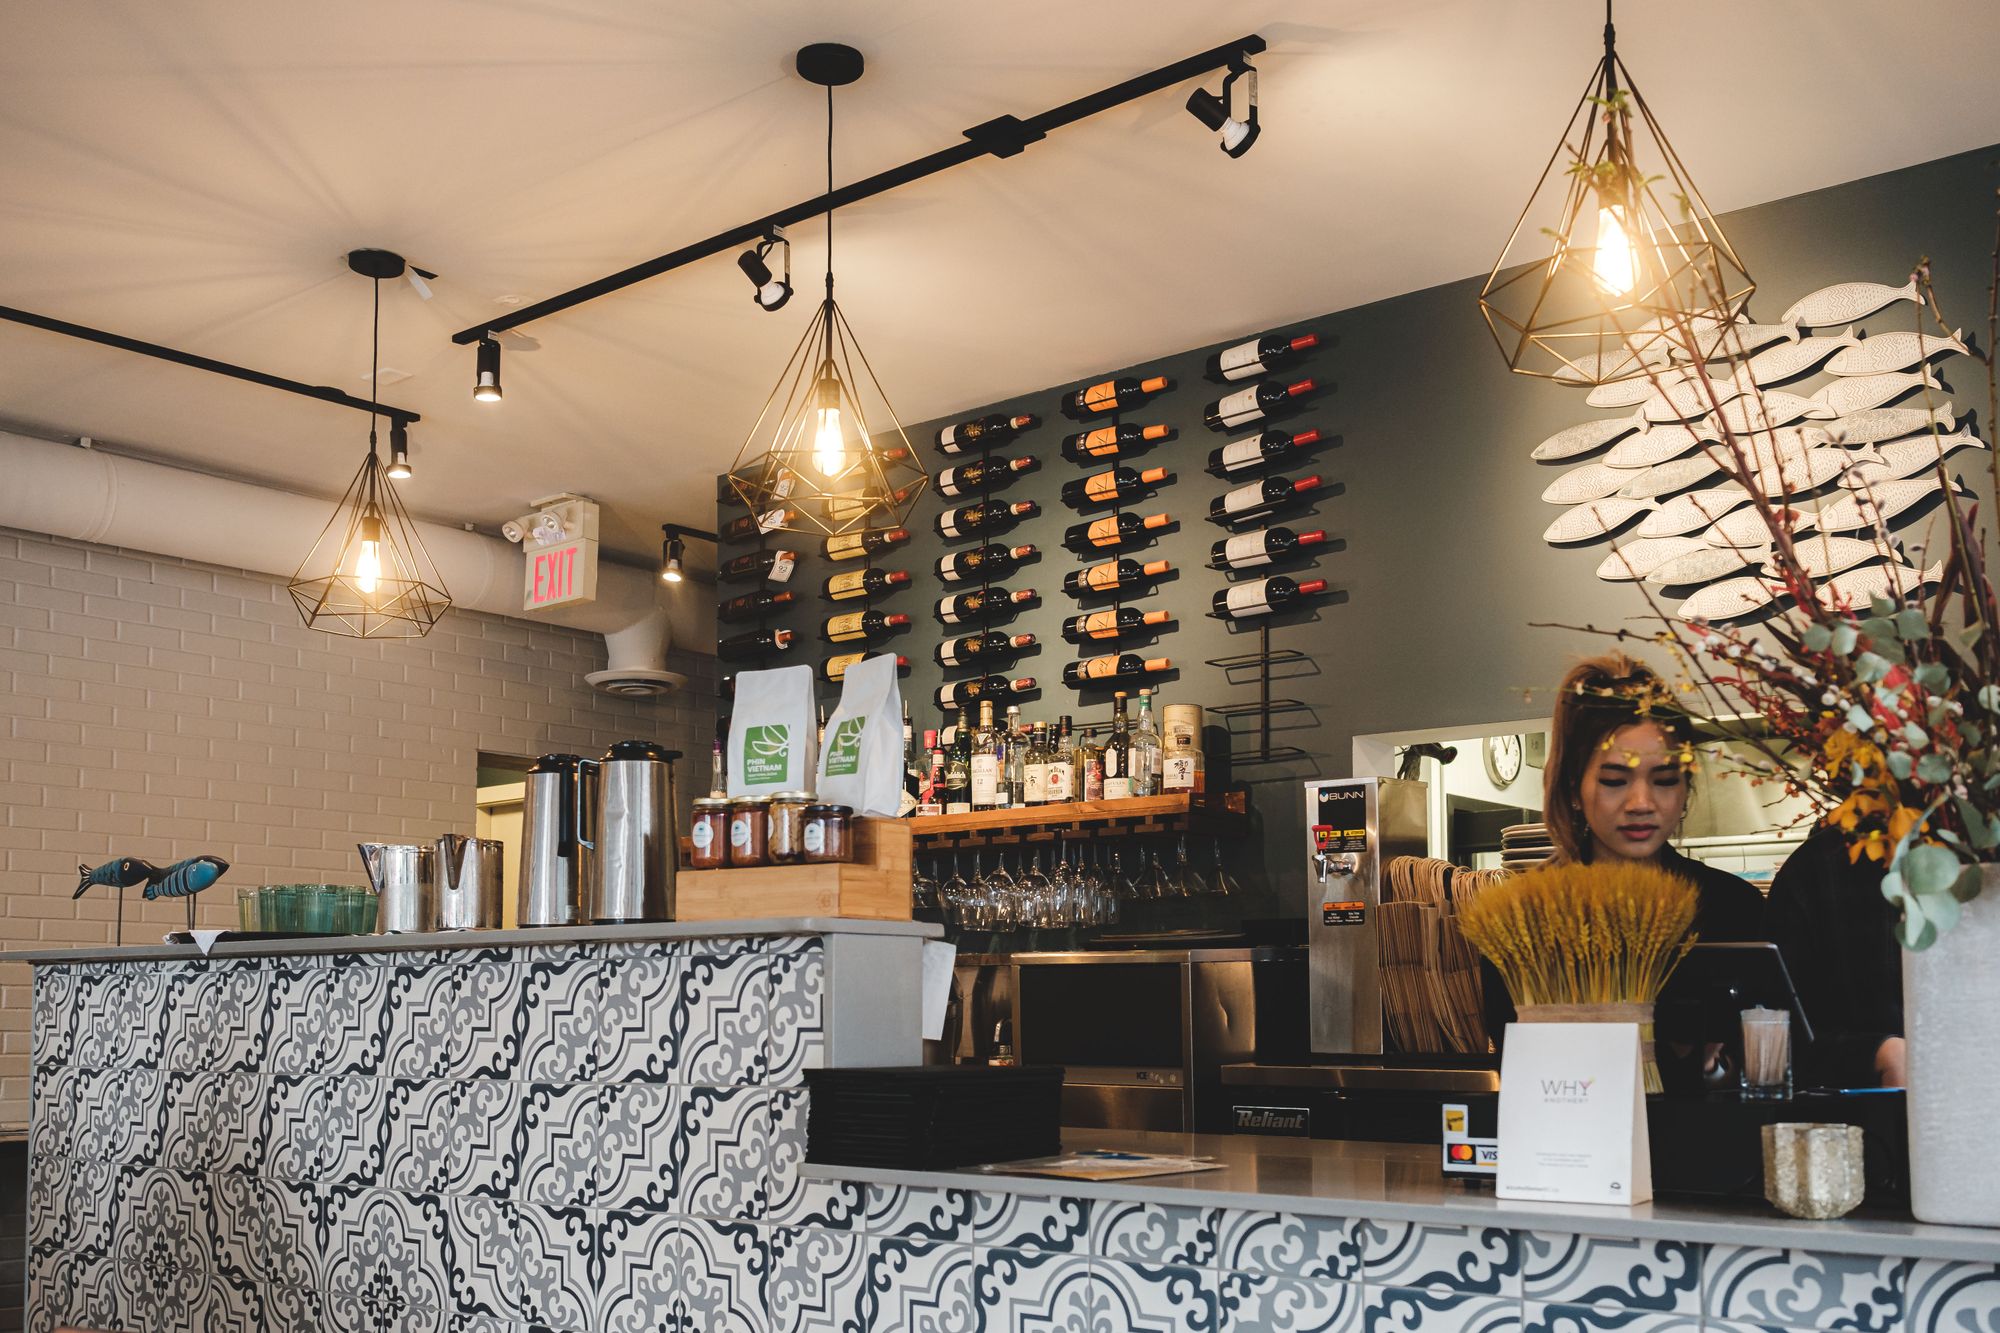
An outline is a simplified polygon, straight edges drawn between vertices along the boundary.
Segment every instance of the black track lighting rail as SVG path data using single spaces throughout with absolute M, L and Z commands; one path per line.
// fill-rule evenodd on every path
M 789 226 L 891 190 L 984 156 L 1009 157 L 1047 136 L 1049 132 L 1263 52 L 1267 44 L 1261 36 L 1250 34 L 1024 119 L 1006 115 L 963 131 L 966 141 L 791 206 L 454 334 L 453 343 L 467 344 L 571 308 L 702 259 L 762 239 L 772 226 Z
M 155 358 L 333 404 L 385 417 L 394 424 L 407 425 L 421 420 L 420 414 L 350 395 L 332 387 L 312 385 L 172 348 L 10 307 L 0 306 L 0 319 Z

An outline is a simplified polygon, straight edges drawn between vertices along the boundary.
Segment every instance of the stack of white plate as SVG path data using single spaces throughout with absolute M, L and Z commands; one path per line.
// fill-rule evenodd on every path
M 1502 864 L 1504 868 L 1515 871 L 1530 869 L 1540 864 L 1551 856 L 1554 850 L 1546 825 L 1539 822 L 1505 827 L 1502 831 Z

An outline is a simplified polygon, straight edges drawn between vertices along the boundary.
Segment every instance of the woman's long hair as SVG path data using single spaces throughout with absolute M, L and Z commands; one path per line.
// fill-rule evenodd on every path
M 1581 661 L 1564 676 L 1553 710 L 1548 755 L 1544 770 L 1544 820 L 1555 850 L 1553 860 L 1560 862 L 1589 862 L 1594 844 L 1581 808 L 1581 782 L 1607 738 L 1628 725 L 1647 721 L 1659 726 L 1671 742 L 1691 743 L 1693 730 L 1685 714 L 1672 707 L 1669 689 L 1653 670 L 1620 651 Z

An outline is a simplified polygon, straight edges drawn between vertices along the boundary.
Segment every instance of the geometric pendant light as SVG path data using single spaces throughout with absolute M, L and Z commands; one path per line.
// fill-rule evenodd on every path
M 368 451 L 335 512 L 287 586 L 308 627 L 360 638 L 423 637 L 451 605 L 451 598 L 413 522 L 387 478 L 378 453 L 376 419 L 371 412 Z M 351 269 L 373 280 L 374 296 L 371 366 L 371 408 L 379 375 L 380 283 L 402 275 L 405 261 L 386 250 L 356 250 L 347 257 Z
M 864 61 L 859 51 L 837 44 L 814 44 L 799 51 L 795 65 L 803 78 L 827 87 L 827 182 L 825 295 L 738 452 L 728 478 L 736 497 L 758 518 L 761 531 L 833 536 L 872 527 L 901 526 L 930 480 L 834 297 L 832 260 L 833 88 L 859 79 Z
M 1573 384 L 1594 385 L 1634 378 L 1675 360 L 1703 360 L 1716 347 L 1756 287 L 1619 58 L 1608 0 L 1602 57 L 1480 295 L 1481 312 L 1513 371 Z

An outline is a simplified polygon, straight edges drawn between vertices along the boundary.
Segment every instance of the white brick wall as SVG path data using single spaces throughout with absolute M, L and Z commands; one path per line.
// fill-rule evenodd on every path
M 100 889 L 73 903 L 78 867 L 129 853 L 159 864 L 206 852 L 230 861 L 231 872 L 199 902 L 204 925 L 233 924 L 235 888 L 267 882 L 361 882 L 356 841 L 420 839 L 472 829 L 476 753 L 595 752 L 627 736 L 654 739 L 689 753 L 681 771 L 705 779 L 714 714 L 715 659 L 676 652 L 669 665 L 693 678 L 689 689 L 655 701 L 617 700 L 589 689 L 583 675 L 604 666 L 604 644 L 596 635 L 454 610 L 424 640 L 362 641 L 305 629 L 280 579 L 0 529 L 0 939 L 0 948 L 109 943 L 115 905 Z M 28 968 L 0 965 L 0 1127 L 27 1123 Z M 146 941 L 185 922 L 180 902 L 143 906 L 135 894 L 127 905 L 126 940 Z

